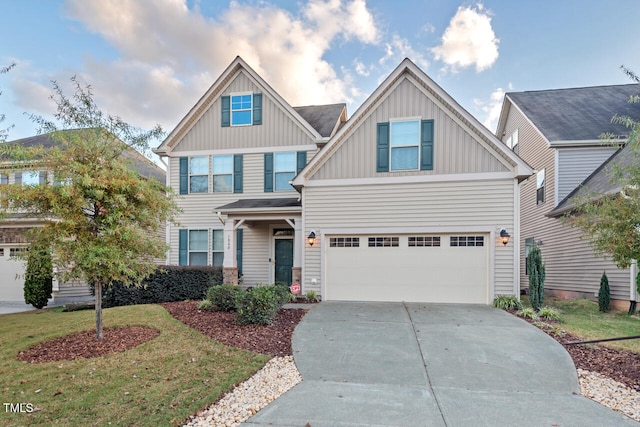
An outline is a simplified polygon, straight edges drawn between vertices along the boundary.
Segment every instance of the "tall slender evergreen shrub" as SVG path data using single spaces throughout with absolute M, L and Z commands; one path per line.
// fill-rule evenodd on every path
M 542 259 L 540 248 L 535 244 L 527 257 L 527 261 L 529 273 L 529 285 L 530 301 L 533 308 L 538 313 L 544 302 L 544 291 L 545 269 Z
M 44 307 L 48 304 L 48 300 L 52 295 L 52 257 L 49 249 L 33 243 L 29 250 L 25 275 L 24 292 L 25 303 L 30 304 L 36 308 L 40 309 Z
M 599 291 L 598 296 L 599 312 L 606 312 L 609 310 L 610 300 L 610 288 L 608 283 L 608 279 L 604 271 L 601 278 Z

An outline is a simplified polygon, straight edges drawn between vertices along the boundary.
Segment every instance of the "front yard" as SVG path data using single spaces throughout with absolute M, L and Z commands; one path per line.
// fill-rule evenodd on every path
M 17 354 L 40 342 L 93 328 L 95 312 L 90 310 L 65 313 L 48 310 L 0 316 L 0 354 L 3 374 L 0 378 L 0 388 L 4 405 L 0 414 L 0 425 L 176 425 L 212 403 L 236 384 L 249 377 L 264 365 L 270 356 L 224 346 L 176 320 L 160 305 L 138 305 L 104 310 L 104 327 L 138 325 L 160 330 L 158 337 L 127 351 L 94 358 L 42 363 L 26 363 L 17 359 Z

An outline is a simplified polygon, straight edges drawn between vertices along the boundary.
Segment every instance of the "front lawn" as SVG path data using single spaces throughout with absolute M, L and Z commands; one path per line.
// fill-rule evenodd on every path
M 76 332 L 93 329 L 95 325 L 94 312 L 90 310 L 65 313 L 48 310 L 0 316 L 0 354 L 3 374 L 0 378 L 0 387 L 3 403 L 13 404 L 13 411 L 23 402 L 23 410 L 37 409 L 32 412 L 14 413 L 3 406 L 0 412 L 0 425 L 54 425 L 73 426 L 96 425 L 176 425 L 212 403 L 236 384 L 248 378 L 265 364 L 270 357 L 224 346 L 177 321 L 158 305 L 137 305 L 103 310 L 104 326 L 139 325 L 161 330 L 158 337 L 133 349 L 96 358 L 33 364 L 22 362 L 17 359 L 17 354 L 40 342 Z
M 640 317 L 636 315 L 630 316 L 625 312 L 612 309 L 606 313 L 599 312 L 598 303 L 584 299 L 564 299 L 552 297 L 545 297 L 544 305 L 554 307 L 560 311 L 560 318 L 562 322 L 558 327 L 583 340 L 589 340 L 610 338 L 640 335 Z M 632 352 L 640 354 L 640 339 L 608 342 L 599 344 L 609 347 Z M 528 300 L 523 297 L 523 303 L 528 304 Z

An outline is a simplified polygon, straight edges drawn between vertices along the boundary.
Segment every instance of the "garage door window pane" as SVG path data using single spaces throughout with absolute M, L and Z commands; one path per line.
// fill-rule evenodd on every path
M 451 236 L 450 241 L 450 247 L 477 247 L 484 246 L 484 236 Z
M 399 247 L 399 237 L 368 237 L 368 247 Z
M 408 239 L 408 247 L 439 247 L 441 242 L 439 236 L 410 236 Z
M 359 238 L 355 237 L 341 237 L 337 238 L 334 237 L 330 238 L 330 247 L 359 247 Z

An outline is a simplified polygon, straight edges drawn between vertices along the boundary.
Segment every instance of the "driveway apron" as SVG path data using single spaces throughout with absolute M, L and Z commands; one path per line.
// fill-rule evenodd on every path
M 561 345 L 541 331 L 518 318 L 489 306 L 444 304 L 323 302 L 310 310 L 296 329 L 293 339 L 294 358 L 303 381 L 247 421 L 246 426 L 525 426 L 636 426 L 640 424 L 579 395 L 578 379 L 572 360 Z

